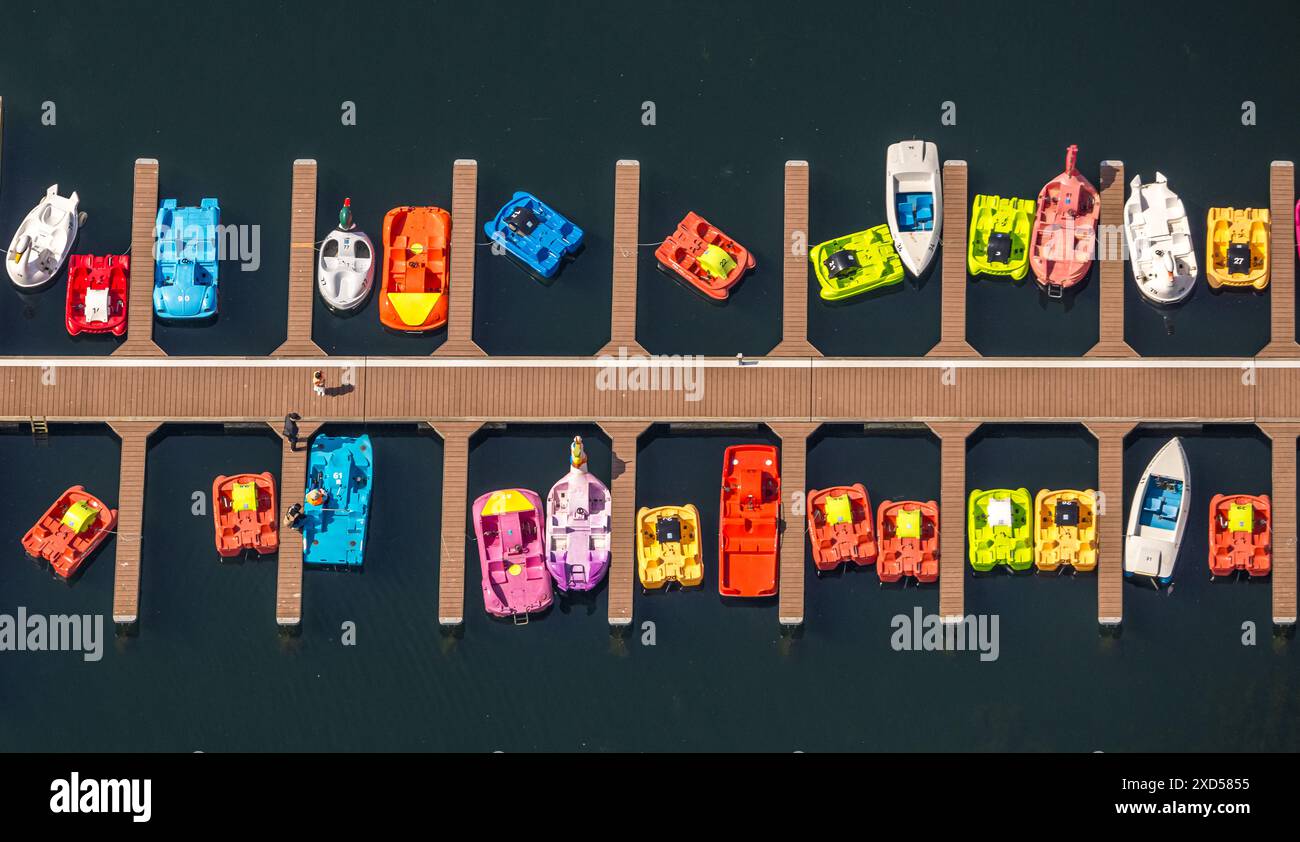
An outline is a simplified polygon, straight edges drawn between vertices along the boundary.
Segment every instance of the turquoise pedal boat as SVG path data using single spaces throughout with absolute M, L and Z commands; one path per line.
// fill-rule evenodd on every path
M 373 474 L 373 452 L 369 435 L 354 437 L 317 436 L 312 443 L 309 456 L 302 528 L 304 547 L 304 564 L 337 568 L 355 568 L 363 565 Z

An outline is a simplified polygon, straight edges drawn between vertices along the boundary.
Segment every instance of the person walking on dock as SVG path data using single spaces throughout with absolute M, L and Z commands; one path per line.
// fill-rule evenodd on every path
M 297 421 L 301 420 L 301 416 L 295 412 L 291 412 L 285 416 L 283 430 L 283 434 L 290 446 L 291 451 L 296 451 L 298 448 L 298 440 L 299 430 Z
M 313 390 L 317 396 L 325 396 L 326 392 L 325 381 L 323 370 L 315 370 L 313 373 Z

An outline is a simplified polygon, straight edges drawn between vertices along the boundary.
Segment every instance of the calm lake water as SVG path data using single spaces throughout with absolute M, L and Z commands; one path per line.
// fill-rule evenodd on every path
M 221 318 L 202 328 L 156 326 L 155 337 L 172 354 L 266 355 L 284 339 L 292 160 L 319 160 L 318 236 L 350 195 L 361 227 L 376 238 L 384 212 L 400 203 L 450 206 L 451 162 L 465 156 L 480 161 L 477 229 L 517 188 L 534 192 L 587 228 L 587 249 L 549 286 L 478 247 L 475 340 L 495 354 L 591 354 L 608 339 L 614 161 L 642 161 L 639 340 L 653 352 L 760 355 L 780 340 L 782 164 L 810 160 L 812 242 L 882 223 L 885 146 L 913 135 L 936 140 L 942 157 L 970 162 L 970 191 L 1032 197 L 1077 142 L 1082 170 L 1095 180 L 1101 159 L 1117 158 L 1148 180 L 1161 170 L 1185 201 L 1200 250 L 1208 206 L 1268 206 L 1268 162 L 1296 158 L 1300 126 L 1291 83 L 1300 68 L 1288 26 L 1260 27 L 1226 70 L 1219 4 L 1101 4 L 1036 11 L 899 3 L 870 13 L 871 28 L 826 36 L 829 22 L 862 19 L 858 4 L 815 4 L 777 11 L 729 3 L 630 9 L 580 2 L 521 17 L 507 6 L 436 3 L 370 9 L 347 32 L 352 51 L 329 48 L 356 6 L 234 2 L 184 13 L 211 56 L 184 65 L 183 84 L 151 55 L 178 25 L 175 14 L 145 2 L 14 12 L 25 34 L 0 53 L 0 91 L 5 107 L 0 231 L 11 232 L 49 184 L 78 190 L 89 217 L 77 251 L 120 252 L 128 248 L 133 159 L 159 158 L 162 197 L 221 199 L 223 222 L 258 228 L 260 266 L 221 265 Z M 722 450 L 728 443 L 774 440 L 763 428 L 705 432 L 654 426 L 640 442 L 637 505 L 692 501 L 701 509 L 707 554 L 703 588 L 636 598 L 636 623 L 654 622 L 655 645 L 608 634 L 605 589 L 517 628 L 481 612 L 475 549 L 466 523 L 469 572 L 464 634 L 444 637 L 436 625 L 442 451 L 438 436 L 414 427 L 370 425 L 377 466 L 366 570 L 306 575 L 302 634 L 284 638 L 274 628 L 275 561 L 218 564 L 208 515 L 192 514 L 192 496 L 221 472 L 279 469 L 274 436 L 218 427 L 164 427 L 149 449 L 139 635 L 111 640 L 99 664 L 71 655 L 0 653 L 0 750 L 914 750 L 1296 750 L 1300 743 L 1295 644 L 1270 637 L 1269 584 L 1208 581 L 1205 515 L 1212 493 L 1269 491 L 1269 442 L 1247 425 L 1184 430 L 1194 481 L 1192 515 L 1173 593 L 1127 585 L 1123 636 L 1097 634 L 1095 576 L 967 576 L 967 611 L 1000 616 L 1000 658 L 892 651 L 891 617 L 937 610 L 937 587 L 880 588 L 872 570 L 808 579 L 803 634 L 782 636 L 773 602 L 726 604 L 716 595 L 717 490 Z M 115 541 L 109 541 L 71 588 L 29 563 L 16 540 L 57 493 L 76 482 L 116 503 L 118 443 L 106 427 L 55 427 L 43 446 L 18 430 L 0 435 L 0 464 L 14 487 L 0 513 L 0 612 L 106 613 L 111 601 Z M 1067 303 L 1043 301 L 1031 284 L 971 283 L 968 298 L 968 337 L 986 355 L 1078 355 L 1097 339 L 1096 277 Z M 809 441 L 808 484 L 865 482 L 874 500 L 939 498 L 939 446 L 927 433 L 835 425 Z M 1197 292 L 1185 306 L 1164 313 L 1146 305 L 1126 279 L 1126 339 L 1144 355 L 1251 355 L 1267 341 L 1270 295 Z M 934 273 L 836 308 L 810 297 L 810 338 L 828 355 L 924 354 L 939 338 L 940 278 Z M 990 426 L 969 441 L 969 487 L 1095 485 L 1096 444 L 1080 427 Z M 516 484 L 544 493 L 564 471 L 568 439 L 583 434 L 596 475 L 609 478 L 609 445 L 594 427 L 579 424 L 484 431 L 471 450 L 469 495 Z M 698 211 L 753 250 L 759 265 L 724 306 L 711 304 L 654 269 L 653 248 L 689 209 Z M 0 284 L 0 355 L 102 354 L 116 341 L 66 337 L 63 281 L 32 296 Z M 443 339 L 386 334 L 374 299 L 347 320 L 316 306 L 314 337 L 331 354 L 429 354 Z M 1082 47 L 1100 60 L 1074 81 L 989 64 L 1007 21 L 1026 61 L 1076 26 Z M 1139 429 L 1126 446 L 1127 489 L 1170 431 Z M 1128 84 L 1135 60 L 1172 83 L 1157 109 L 1147 87 Z M 926 32 L 929 45 L 900 50 L 882 32 Z M 1243 99 L 1257 104 L 1258 126 L 1241 125 Z M 93 56 L 95 63 L 48 63 L 53 54 Z M 943 102 L 956 103 L 957 125 L 939 125 Z M 340 124 L 342 102 L 356 103 L 357 125 Z M 1258 646 L 1241 645 L 1245 622 L 1258 624 Z M 57 125 L 41 125 L 44 102 L 56 104 Z M 356 623 L 356 646 L 341 645 L 344 623 Z M 655 126 L 641 123 L 645 103 L 654 102 Z

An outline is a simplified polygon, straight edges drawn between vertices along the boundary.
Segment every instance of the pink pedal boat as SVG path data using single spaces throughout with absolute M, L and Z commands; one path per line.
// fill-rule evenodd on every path
M 610 557 L 610 496 L 608 488 L 598 479 L 589 474 L 581 437 L 575 437 L 570 447 L 570 470 L 551 489 L 547 498 L 548 517 L 546 530 L 547 566 L 559 591 L 589 591 L 595 588 L 606 575 Z
M 1046 184 L 1038 196 L 1036 217 L 1030 237 L 1030 264 L 1038 283 L 1051 298 L 1062 298 L 1065 290 L 1081 283 L 1089 273 L 1096 254 L 1096 233 L 1100 211 L 1100 197 L 1096 189 L 1076 168 L 1078 146 L 1072 144 L 1067 150 L 1065 170 Z
M 509 489 L 490 492 L 479 497 L 473 504 L 472 513 L 481 566 L 485 611 L 497 617 L 512 617 L 517 624 L 527 623 L 530 614 L 546 610 L 552 603 L 551 578 L 544 561 L 543 549 L 541 500 L 535 492 L 524 489 Z

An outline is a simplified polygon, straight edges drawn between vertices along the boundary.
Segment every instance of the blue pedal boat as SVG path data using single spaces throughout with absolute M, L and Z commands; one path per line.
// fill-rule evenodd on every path
M 302 527 L 305 564 L 338 568 L 353 568 L 362 566 L 371 495 L 373 463 L 371 442 L 368 434 L 355 437 L 318 436 L 313 440 L 309 455 Z
M 516 193 L 483 228 L 489 239 L 501 244 L 508 253 L 520 261 L 532 272 L 545 279 L 554 277 L 564 259 L 573 256 L 582 244 L 584 233 L 581 228 L 530 193 L 521 191 Z
M 218 281 L 217 230 L 220 220 L 220 207 L 217 198 L 203 198 L 199 207 L 177 207 L 177 199 L 165 199 L 158 212 L 155 229 L 156 245 L 154 311 L 158 318 L 172 320 L 198 320 L 215 316 L 218 311 Z

